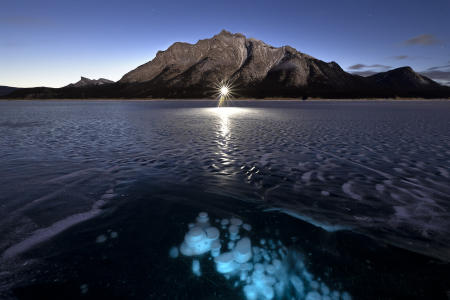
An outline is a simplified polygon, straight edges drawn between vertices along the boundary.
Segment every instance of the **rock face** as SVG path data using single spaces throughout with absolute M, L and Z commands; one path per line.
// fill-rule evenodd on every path
M 81 78 L 78 82 L 67 85 L 66 87 L 79 87 L 96 86 L 106 84 L 110 84 L 115 82 L 113 81 L 102 78 L 96 80 L 94 79 L 90 79 L 85 77 L 81 77 Z
M 176 88 L 186 88 L 212 85 L 223 80 L 231 81 L 236 85 L 243 87 L 265 87 L 272 86 L 277 89 L 282 88 L 305 88 L 309 86 L 317 86 L 328 85 L 334 87 L 346 87 L 354 77 L 344 71 L 334 62 L 326 63 L 300 52 L 289 46 L 285 46 L 278 48 L 273 47 L 255 39 L 247 38 L 241 34 L 233 34 L 227 31 L 223 31 L 210 39 L 201 40 L 195 44 L 175 43 L 165 51 L 159 51 L 153 60 L 124 75 L 119 83 L 135 83 L 152 82 L 159 85 Z
M 104 79 L 92 80 L 83 77 L 79 82 L 60 89 L 37 88 L 31 89 L 22 89 L 14 92 L 8 97 L 27 98 L 177 98 L 212 98 L 216 91 L 217 84 L 224 81 L 232 82 L 234 96 L 242 98 L 286 97 L 305 98 L 311 97 L 332 98 L 414 97 L 435 98 L 450 98 L 450 88 L 438 84 L 430 79 L 416 73 L 409 66 L 365 77 L 346 73 L 336 62 L 325 62 L 300 52 L 289 46 L 273 47 L 253 38 L 247 38 L 240 33 L 233 34 L 224 30 L 211 38 L 198 41 L 194 44 L 176 42 L 165 51 L 159 51 L 154 59 L 127 73 L 116 84 Z

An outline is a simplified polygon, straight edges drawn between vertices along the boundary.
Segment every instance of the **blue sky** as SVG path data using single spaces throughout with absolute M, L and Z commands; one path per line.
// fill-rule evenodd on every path
M 290 45 L 300 51 L 326 61 L 335 61 L 348 71 L 366 74 L 407 65 L 443 82 L 450 82 L 450 0 L 421 1 L 383 0 L 248 1 L 148 1 L 95 1 L 37 0 L 31 1 L 7 0 L 2 2 L 0 13 L 0 85 L 23 87 L 40 86 L 60 87 L 79 80 L 80 76 L 95 78 L 104 77 L 115 81 L 134 68 L 152 59 L 158 50 L 164 50 L 176 41 L 192 42 L 210 37 L 224 29 L 262 40 L 274 46 Z

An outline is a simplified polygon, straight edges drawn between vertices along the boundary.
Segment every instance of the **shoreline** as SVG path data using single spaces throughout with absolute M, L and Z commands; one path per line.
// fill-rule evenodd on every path
M 305 100 L 296 98 L 248 98 L 244 99 L 229 99 L 226 101 L 235 102 L 273 102 L 277 101 L 284 102 L 297 102 L 301 103 L 318 102 L 387 102 L 385 101 L 393 102 L 416 101 L 418 102 L 423 101 L 450 101 L 450 98 L 366 98 L 344 99 L 322 98 L 313 98 Z M 0 101 L 113 101 L 154 102 L 162 102 L 197 101 L 203 101 L 207 102 L 218 101 L 218 99 L 202 98 L 197 99 L 187 98 L 174 99 L 160 98 L 86 98 L 80 99 L 72 98 L 50 99 L 25 99 L 27 98 L 10 99 L 0 98 Z

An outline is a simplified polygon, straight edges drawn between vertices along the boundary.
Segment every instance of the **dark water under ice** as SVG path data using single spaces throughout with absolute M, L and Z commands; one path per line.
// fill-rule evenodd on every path
M 240 235 L 250 237 L 252 245 L 283 252 L 261 262 L 267 266 L 277 255 L 283 266 L 275 282 L 284 288 L 278 292 L 273 284 L 274 298 L 295 299 L 448 299 L 450 292 L 450 101 L 356 102 L 314 102 L 248 101 L 234 102 L 231 107 L 217 109 L 213 101 L 4 101 L 0 106 L 0 298 L 33 299 L 250 299 L 243 289 L 251 283 L 239 279 L 239 274 L 219 274 L 210 255 L 169 257 L 170 250 L 180 245 L 199 212 L 208 212 L 211 224 L 222 230 L 220 239 L 226 239 L 227 228 L 221 229 L 220 220 L 235 217 L 252 226 L 250 232 L 241 228 Z M 192 265 L 194 260 L 199 262 L 201 274 L 196 273 Z M 267 294 L 258 294 L 257 299 L 270 299 Z M 227 244 L 223 240 L 222 250 L 226 252 Z

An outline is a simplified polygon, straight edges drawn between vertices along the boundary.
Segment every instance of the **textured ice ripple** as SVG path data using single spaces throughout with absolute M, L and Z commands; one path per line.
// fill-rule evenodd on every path
M 206 108 L 204 103 L 185 104 L 137 103 L 112 102 L 107 104 L 97 103 L 62 102 L 57 104 L 2 104 L 2 118 L 7 122 L 36 124 L 40 126 L 0 126 L 1 163 L 6 167 L 1 175 L 1 186 L 10 186 L 28 180 L 23 170 L 32 170 L 34 181 L 29 183 L 28 191 L 47 190 L 43 195 L 50 193 L 54 185 L 48 180 L 61 174 L 64 159 L 79 165 L 79 170 L 93 168 L 108 170 L 115 168 L 113 173 L 117 180 L 125 183 L 146 175 L 163 177 L 197 186 L 208 184 L 207 188 L 232 197 L 263 204 L 265 208 L 289 212 L 317 224 L 328 224 L 361 232 L 399 246 L 450 261 L 450 198 L 449 172 L 450 168 L 449 104 L 445 102 L 415 103 L 351 103 L 249 104 L 245 107 L 219 111 L 215 108 Z M 2 201 L 1 214 L 7 214 L 37 198 L 30 195 L 25 196 L 19 187 L 0 196 Z M 33 168 L 36 162 L 48 161 L 47 167 Z M 242 193 L 250 188 L 252 195 Z

